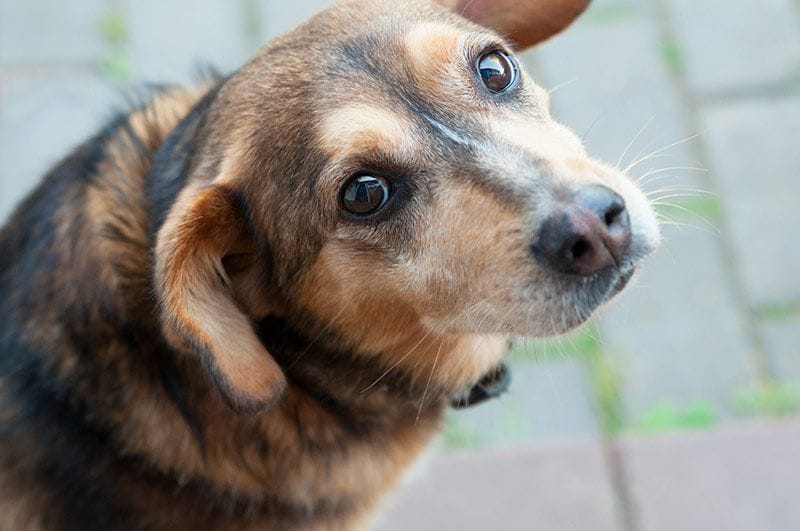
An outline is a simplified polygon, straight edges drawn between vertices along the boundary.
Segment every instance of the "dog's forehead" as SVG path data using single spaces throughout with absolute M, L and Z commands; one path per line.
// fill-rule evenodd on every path
M 312 20 L 309 26 L 298 28 L 297 34 L 303 43 L 312 45 L 316 52 L 311 60 L 318 63 L 311 68 L 321 67 L 320 80 L 323 84 L 327 78 L 336 81 L 336 74 L 364 74 L 380 81 L 396 83 L 413 72 L 414 68 L 429 69 L 434 65 L 452 62 L 458 58 L 459 43 L 471 36 L 481 35 L 501 39 L 489 30 L 477 25 L 431 1 L 401 0 L 397 1 L 375 0 L 353 0 L 338 3 Z
M 317 122 L 323 145 L 341 148 L 348 144 L 363 146 L 376 143 L 365 140 L 395 139 L 393 148 L 409 147 L 411 136 L 423 133 L 451 143 L 463 144 L 463 134 L 456 132 L 474 129 L 474 75 L 468 62 L 468 49 L 502 41 L 499 37 L 450 12 L 437 10 L 413 15 L 393 12 L 365 27 L 349 30 L 338 37 L 336 46 L 330 47 L 322 71 L 317 80 L 315 104 L 322 119 Z

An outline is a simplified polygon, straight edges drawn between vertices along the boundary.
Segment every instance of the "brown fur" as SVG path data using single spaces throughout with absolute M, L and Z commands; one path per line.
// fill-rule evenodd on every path
M 60 163 L 17 211 L 0 235 L 0 490 L 0 527 L 13 529 L 349 529 L 364 525 L 376 504 L 436 433 L 448 402 L 498 366 L 505 352 L 507 334 L 549 334 L 576 326 L 615 292 L 613 274 L 583 281 L 549 272 L 530 257 L 530 237 L 549 204 L 570 188 L 589 181 L 613 185 L 637 211 L 642 257 L 653 245 L 652 215 L 640 191 L 616 171 L 589 158 L 574 136 L 549 118 L 545 93 L 524 75 L 514 94 L 493 100 L 477 87 L 473 58 L 485 48 L 509 48 L 504 39 L 442 8 L 411 0 L 399 10 L 388 1 L 343 2 L 269 45 L 234 75 L 193 88 L 167 88 L 122 116 Z M 341 210 L 341 190 L 351 176 L 366 171 L 393 176 L 394 195 L 383 218 L 357 219 Z

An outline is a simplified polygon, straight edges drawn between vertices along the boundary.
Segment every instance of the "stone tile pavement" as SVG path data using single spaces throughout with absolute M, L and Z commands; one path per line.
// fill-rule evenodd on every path
M 800 440 L 800 420 L 789 422 L 751 421 L 713 431 L 673 434 L 661 437 L 624 436 L 612 450 L 593 440 L 553 441 L 510 451 L 463 452 L 446 456 L 429 465 L 424 479 L 410 479 L 380 517 L 375 528 L 382 531 L 437 531 L 441 530 L 482 531 L 498 529 L 509 531 L 589 531 L 632 529 L 659 531 L 696 530 L 755 531 L 800 530 L 797 494 L 800 490 L 800 470 L 794 464 Z M 626 501 L 623 507 L 609 482 L 608 454 L 613 452 L 625 461 Z M 635 513 L 626 520 L 622 508 Z
M 797 477 L 781 475 L 800 446 L 797 421 L 782 420 L 800 411 L 800 209 L 800 4 L 799 0 L 595 0 L 586 15 L 565 34 L 522 56 L 539 82 L 552 89 L 554 114 L 586 139 L 590 151 L 644 179 L 665 221 L 665 243 L 628 292 L 589 327 L 563 340 L 522 343 L 512 355 L 516 380 L 509 396 L 473 411 L 453 413 L 428 476 L 397 504 L 386 529 L 414 528 L 521 529 L 798 529 L 800 506 L 786 502 L 785 492 L 797 492 Z M 237 67 L 260 45 L 328 5 L 327 0 L 173 0 L 164 3 L 151 0 L 0 0 L 0 219 L 4 219 L 45 170 L 125 103 L 126 93 L 148 81 L 190 81 L 205 63 L 227 71 Z

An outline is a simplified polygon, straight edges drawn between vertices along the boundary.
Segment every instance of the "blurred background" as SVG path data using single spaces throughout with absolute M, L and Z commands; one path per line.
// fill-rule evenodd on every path
M 524 341 L 511 354 L 515 381 L 509 394 L 493 403 L 451 415 L 444 436 L 376 524 L 376 529 L 713 530 L 798 530 L 800 521 L 800 207 L 800 0 L 595 0 L 586 14 L 570 30 L 522 56 L 536 81 L 553 91 L 554 115 L 584 137 L 591 153 L 629 170 L 652 193 L 664 223 L 665 244 L 619 301 L 577 334 L 554 341 Z M 260 45 L 326 6 L 324 0 L 69 0 L 0 0 L 0 220 L 37 182 L 45 171 L 149 82 L 190 82 L 204 63 L 229 71 L 242 64 Z

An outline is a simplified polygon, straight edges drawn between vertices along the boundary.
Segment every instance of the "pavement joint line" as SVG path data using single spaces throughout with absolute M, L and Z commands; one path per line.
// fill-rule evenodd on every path
M 621 531 L 638 531 L 642 529 L 640 512 L 631 491 L 627 466 L 617 438 L 603 433 L 601 443 L 603 456 L 611 488 L 614 495 L 614 502 L 617 508 L 616 512 L 619 522 Z
M 619 434 L 611 433 L 605 425 L 603 410 L 604 406 L 594 386 L 587 383 L 595 409 L 595 421 L 597 422 L 606 474 L 613 496 L 616 517 L 620 526 L 620 531 L 641 531 L 640 515 L 631 492 L 626 465 L 616 438 Z M 534 73 L 534 78 L 539 85 L 547 87 L 552 81 L 544 75 L 539 52 L 535 49 L 527 54 L 526 64 Z M 589 357 L 582 357 L 581 364 L 588 375 L 591 371 Z M 606 357 L 601 340 L 598 356 Z M 598 326 L 596 333 L 602 337 L 602 329 Z
M 744 286 L 743 277 L 730 236 L 731 230 L 723 215 L 717 222 L 720 233 L 715 240 L 718 251 L 722 257 L 723 269 L 726 277 L 723 281 L 727 286 L 744 322 L 744 332 L 748 345 L 748 350 L 760 384 L 765 385 L 775 381 L 777 376 L 770 366 L 766 351 L 765 341 L 758 329 L 757 318 L 748 299 Z M 691 90 L 687 77 L 685 65 L 679 65 L 670 77 L 680 100 L 680 105 L 683 123 L 692 131 L 700 131 L 704 129 L 697 118 L 703 108 L 702 102 Z M 718 197 L 725 208 L 709 152 L 706 139 L 700 136 L 688 145 L 694 158 L 709 170 L 705 178 L 705 185 Z M 680 42 L 674 29 L 672 8 L 667 0 L 654 1 L 656 22 L 662 40 L 671 39 L 676 42 Z

